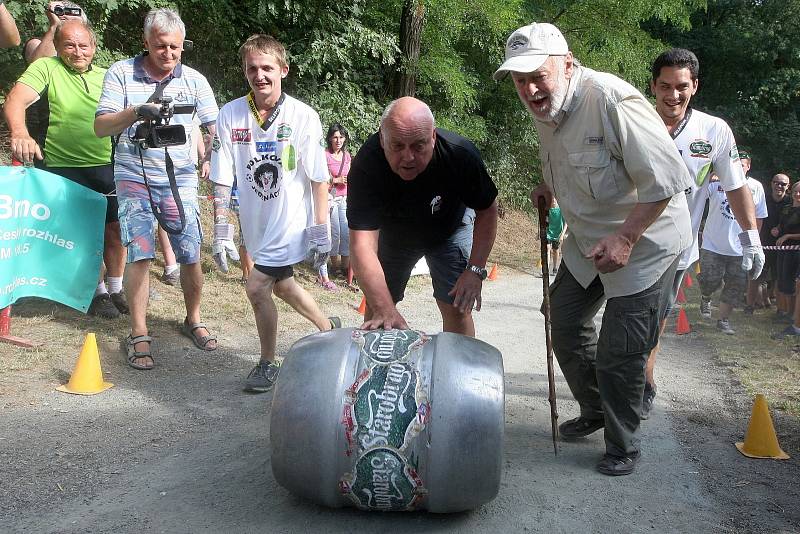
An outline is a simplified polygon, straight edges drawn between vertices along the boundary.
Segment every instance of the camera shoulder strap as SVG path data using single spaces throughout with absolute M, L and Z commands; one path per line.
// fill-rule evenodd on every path
M 186 218 L 182 202 L 179 193 L 176 181 L 173 162 L 166 147 L 164 149 L 166 170 L 171 191 L 180 220 L 180 226 L 177 228 L 172 227 L 167 221 L 165 215 L 159 206 L 154 203 L 149 182 L 147 178 L 143 158 L 142 148 L 138 147 L 145 186 L 148 192 L 152 212 L 160 225 L 167 233 L 174 235 L 182 233 L 186 225 Z M 161 81 L 156 89 L 146 102 L 151 103 L 157 102 L 161 98 L 166 87 L 174 78 L 171 74 L 166 79 Z

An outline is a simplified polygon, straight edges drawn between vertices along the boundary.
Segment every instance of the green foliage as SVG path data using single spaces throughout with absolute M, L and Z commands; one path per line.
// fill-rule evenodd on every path
M 425 11 L 417 84 L 419 96 L 432 107 L 438 125 L 458 132 L 477 143 L 500 189 L 502 202 L 507 206 L 529 209 L 528 190 L 541 180 L 537 140 L 533 124 L 509 81 L 495 83 L 490 77 L 502 60 L 505 40 L 513 29 L 533 21 L 552 22 L 561 28 L 577 57 L 588 67 L 618 74 L 645 91 L 653 58 L 670 45 L 682 45 L 696 50 L 704 67 L 697 105 L 728 118 L 742 144 L 754 148 L 757 168 L 761 165 L 797 170 L 800 139 L 797 112 L 800 107 L 800 55 L 800 0 L 708 0 L 635 0 L 481 0 L 422 0 Z M 402 0 L 344 0 L 334 3 L 317 0 L 175 0 L 89 0 L 82 3 L 98 32 L 99 48 L 95 63 L 105 66 L 140 52 L 142 19 L 150 7 L 171 5 L 182 13 L 196 48 L 184 54 L 184 61 L 207 76 L 221 104 L 247 92 L 237 51 L 241 42 L 253 33 L 271 33 L 286 45 L 291 69 L 285 83 L 286 91 L 318 109 L 324 125 L 339 121 L 351 132 L 355 148 L 377 129 L 380 113 L 389 100 L 392 77 L 400 65 L 399 32 Z M 42 3 L 7 0 L 7 6 L 16 18 L 24 40 L 43 34 L 47 23 Z M 8 89 L 24 68 L 19 49 L 0 52 L 0 88 Z

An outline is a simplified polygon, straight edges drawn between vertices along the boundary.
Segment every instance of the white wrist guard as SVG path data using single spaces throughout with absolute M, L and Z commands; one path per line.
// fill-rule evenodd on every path
M 762 246 L 758 230 L 753 229 L 753 230 L 742 231 L 739 235 L 739 239 L 742 246 L 751 246 L 760 247 Z

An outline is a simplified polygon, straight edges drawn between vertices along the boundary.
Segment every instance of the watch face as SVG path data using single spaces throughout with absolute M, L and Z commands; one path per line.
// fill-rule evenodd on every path
M 488 274 L 486 269 L 485 268 L 481 268 L 473 265 L 469 265 L 469 270 L 480 277 L 482 279 L 480 280 L 485 280 Z

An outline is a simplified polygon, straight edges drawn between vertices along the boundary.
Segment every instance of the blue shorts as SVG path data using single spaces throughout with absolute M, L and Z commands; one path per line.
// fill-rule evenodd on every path
M 425 257 L 431 274 L 433 287 L 433 296 L 438 300 L 452 305 L 454 298 L 448 294 L 453 288 L 460 275 L 465 271 L 471 252 L 472 244 L 473 224 L 459 226 L 447 240 L 433 246 L 409 245 L 388 236 L 383 232 L 379 232 L 378 256 L 383 269 L 388 289 L 395 303 L 403 299 L 406 286 L 412 270 L 421 257 Z
M 119 206 L 119 216 L 122 244 L 127 247 L 127 262 L 132 263 L 142 260 L 154 259 L 155 255 L 156 232 L 158 223 L 152 211 L 147 190 L 144 184 L 131 181 L 117 181 L 117 195 Z M 185 213 L 186 225 L 182 233 L 175 235 L 167 233 L 178 263 L 183 264 L 193 264 L 200 261 L 200 247 L 202 240 L 202 234 L 199 218 L 199 207 L 196 187 L 179 187 L 179 193 Z M 154 203 L 162 210 L 168 223 L 177 227 L 180 223 L 177 206 L 168 185 L 158 186 L 150 185 L 150 189 Z

